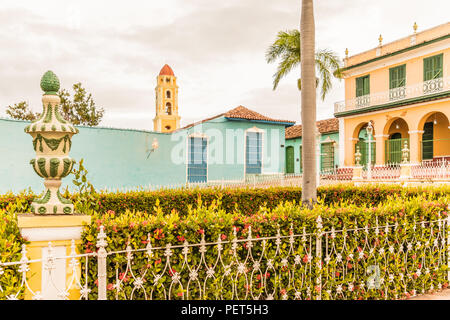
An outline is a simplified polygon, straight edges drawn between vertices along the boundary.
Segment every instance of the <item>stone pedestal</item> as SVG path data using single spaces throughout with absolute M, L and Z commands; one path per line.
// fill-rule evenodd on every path
M 362 175 L 363 167 L 361 166 L 355 166 L 353 169 L 353 176 L 352 180 L 355 181 L 362 181 L 363 179 Z
M 401 164 L 400 167 L 400 180 L 405 181 L 403 180 L 408 180 L 412 178 L 411 171 L 411 164 L 407 163 L 408 164 Z
M 18 216 L 18 226 L 23 237 L 32 242 L 27 246 L 28 260 L 43 259 L 44 263 L 38 262 L 30 263 L 27 275 L 28 281 L 30 288 L 33 292 L 40 292 L 43 299 L 55 300 L 62 298 L 57 294 L 62 291 L 68 290 L 68 299 L 73 300 L 79 299 L 80 295 L 80 288 L 77 288 L 75 283 L 70 283 L 75 269 L 79 280 L 81 275 L 81 270 L 79 262 L 75 268 L 70 267 L 70 259 L 55 259 L 52 271 L 52 278 L 49 280 L 49 273 L 45 265 L 45 260 L 49 253 L 49 242 L 51 242 L 51 249 L 53 257 L 69 256 L 71 252 L 72 239 L 76 246 L 80 243 L 82 230 L 84 224 L 89 224 L 91 220 L 91 216 L 81 215 L 54 215 L 40 216 L 32 214 L 23 214 Z M 27 288 L 24 299 L 29 300 L 33 298 L 31 293 Z M 79 252 L 75 248 L 77 255 Z

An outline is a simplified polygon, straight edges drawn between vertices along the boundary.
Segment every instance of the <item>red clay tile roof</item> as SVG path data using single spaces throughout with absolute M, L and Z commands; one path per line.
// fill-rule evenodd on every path
M 241 106 L 238 107 L 233 109 L 225 113 L 220 114 L 200 121 L 192 123 L 174 131 L 177 131 L 190 128 L 194 126 L 223 116 L 227 118 L 245 119 L 250 120 L 257 120 L 270 121 L 284 123 L 290 123 L 294 124 L 296 121 L 281 120 L 273 119 L 262 115 L 256 112 Z
M 264 116 L 243 106 L 240 106 L 227 112 L 223 115 L 227 118 L 234 118 L 238 119 L 255 120 L 266 121 L 277 122 L 292 123 L 293 125 L 296 121 L 274 119 Z
M 318 128 L 320 133 L 324 133 L 337 132 L 339 131 L 339 120 L 336 118 L 330 118 L 332 119 L 321 120 L 316 122 Z M 295 125 L 297 126 L 293 126 L 286 128 L 285 133 L 285 139 L 290 139 L 297 138 L 302 136 L 302 125 Z
M 174 76 L 174 72 L 173 71 L 169 65 L 165 64 L 161 70 L 159 75 L 161 76 L 163 75 Z

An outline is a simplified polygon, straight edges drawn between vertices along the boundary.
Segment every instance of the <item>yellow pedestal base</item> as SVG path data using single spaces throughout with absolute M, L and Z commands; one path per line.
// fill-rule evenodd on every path
M 22 236 L 26 238 L 30 243 L 27 247 L 27 256 L 29 260 L 41 259 L 47 254 L 50 241 L 55 256 L 69 256 L 71 252 L 72 239 L 77 246 L 80 242 L 83 225 L 90 223 L 92 217 L 84 215 L 55 215 L 47 216 L 28 214 L 18 215 L 18 223 Z M 57 295 L 58 290 L 54 287 L 60 288 L 68 289 L 68 299 L 73 300 L 79 299 L 80 295 L 79 290 L 74 284 L 69 289 L 70 281 L 73 277 L 74 269 L 80 277 L 81 272 L 80 265 L 75 268 L 69 267 L 70 259 L 57 259 L 52 274 L 53 283 L 47 279 L 48 272 L 42 262 L 33 262 L 29 264 L 29 270 L 27 273 L 28 283 L 33 293 L 40 292 L 44 299 L 61 299 Z M 28 288 L 25 293 L 25 299 L 29 300 L 34 297 Z

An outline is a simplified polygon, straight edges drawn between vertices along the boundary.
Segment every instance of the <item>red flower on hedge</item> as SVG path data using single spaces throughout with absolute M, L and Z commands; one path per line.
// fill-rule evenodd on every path
M 227 239 L 227 236 L 224 234 L 221 235 L 221 240 L 224 241 Z
M 155 239 L 159 239 L 157 240 L 164 238 L 163 230 L 161 229 L 156 229 L 154 232 L 155 236 L 154 234 Z
M 178 272 L 174 269 L 176 268 L 173 268 L 169 270 L 169 275 L 172 276 Z
M 197 232 L 200 234 L 204 234 L 205 230 L 204 232 L 204 229 L 199 229 Z
M 184 236 L 177 236 L 178 241 L 183 242 L 186 240 Z

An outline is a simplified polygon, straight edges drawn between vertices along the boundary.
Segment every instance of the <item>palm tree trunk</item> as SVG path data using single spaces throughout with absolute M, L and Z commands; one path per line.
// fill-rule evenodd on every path
M 315 136 L 316 128 L 316 87 L 315 64 L 315 26 L 314 19 L 313 0 L 302 0 L 302 7 L 300 28 L 301 60 L 301 77 L 302 81 L 301 100 L 302 136 L 302 150 L 303 154 L 302 158 L 304 171 L 303 170 L 302 189 L 302 202 L 310 206 L 317 201 L 316 162 L 316 140 Z

